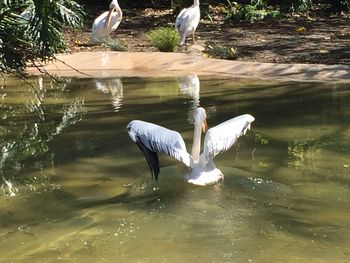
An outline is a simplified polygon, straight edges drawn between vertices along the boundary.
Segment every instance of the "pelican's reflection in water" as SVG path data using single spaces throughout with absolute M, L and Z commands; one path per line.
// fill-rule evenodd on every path
M 122 82 L 120 78 L 105 78 L 107 79 L 103 79 L 95 80 L 96 88 L 100 91 L 107 94 L 111 94 L 112 100 L 112 104 L 115 111 L 116 112 L 118 112 L 122 105 L 123 97 L 123 86 Z
M 178 82 L 181 94 L 192 97 L 190 109 L 188 113 L 188 121 L 191 123 L 195 122 L 193 118 L 195 110 L 199 105 L 200 103 L 200 81 L 197 75 L 196 74 L 192 74 L 190 75 L 182 76 L 178 78 Z
M 193 100 L 191 101 L 192 103 L 192 107 L 193 109 L 198 107 L 199 106 L 200 98 L 200 81 L 197 75 L 195 74 L 190 74 L 192 75 L 182 76 L 178 78 L 178 82 L 180 90 L 180 92 L 184 95 L 190 96 Z

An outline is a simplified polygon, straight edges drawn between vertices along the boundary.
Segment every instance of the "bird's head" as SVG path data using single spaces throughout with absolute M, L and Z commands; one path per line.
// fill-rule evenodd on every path
M 109 10 L 111 12 L 116 9 L 119 8 L 119 5 L 117 0 L 114 0 L 110 3 Z
M 195 112 L 194 117 L 194 121 L 195 125 L 200 125 L 202 128 L 203 132 L 206 132 L 208 127 L 206 119 L 206 112 L 204 108 L 200 107 L 198 107 Z
M 119 5 L 117 0 L 113 0 L 110 4 L 109 9 L 108 15 L 107 15 L 104 26 L 105 29 L 109 27 L 110 22 L 111 18 L 111 16 L 114 10 L 119 9 Z

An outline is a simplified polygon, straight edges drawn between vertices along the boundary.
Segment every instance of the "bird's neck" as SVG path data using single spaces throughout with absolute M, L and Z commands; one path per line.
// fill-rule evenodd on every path
M 199 0 L 194 0 L 194 4 L 192 5 L 196 6 L 199 6 Z
M 197 161 L 199 159 L 201 143 L 201 124 L 195 124 L 194 134 L 192 148 L 191 154 L 194 161 Z
M 111 16 L 113 12 L 113 10 L 109 10 L 108 14 L 105 21 L 104 27 L 106 30 L 109 26 L 111 18 Z
M 120 6 L 119 8 L 119 4 L 116 9 L 116 11 L 118 15 L 117 15 L 121 20 L 122 16 L 122 12 Z

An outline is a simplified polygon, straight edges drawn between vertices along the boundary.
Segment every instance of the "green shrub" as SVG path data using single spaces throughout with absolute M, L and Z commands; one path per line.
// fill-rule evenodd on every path
M 157 29 L 149 31 L 146 35 L 149 40 L 153 46 L 157 47 L 161 52 L 174 52 L 179 43 L 180 38 L 178 34 L 175 30 L 175 29 L 168 27 L 162 27 Z
M 105 39 L 104 38 L 103 43 L 112 50 L 115 51 L 127 51 L 127 46 L 122 43 L 109 37 Z

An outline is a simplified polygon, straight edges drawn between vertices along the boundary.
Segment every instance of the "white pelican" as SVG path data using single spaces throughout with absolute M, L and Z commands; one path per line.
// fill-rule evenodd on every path
M 105 38 L 109 36 L 114 30 L 116 30 L 120 23 L 122 19 L 122 12 L 117 0 L 112 0 L 109 7 L 109 11 L 107 11 L 103 13 L 94 20 L 92 27 L 92 42 L 98 42 L 103 38 Z
M 213 159 L 216 155 L 229 149 L 237 140 L 240 136 L 245 134 L 254 120 L 253 116 L 246 114 L 230 119 L 208 130 L 204 140 L 204 148 L 202 154 L 200 154 L 201 138 L 202 129 L 205 130 L 207 126 L 206 119 L 206 112 L 202 107 L 198 107 L 195 112 L 194 135 L 191 155 L 187 152 L 184 140 L 178 132 L 159 126 L 155 124 L 139 120 L 133 120 L 127 126 L 128 133 L 130 137 L 139 147 L 144 154 L 153 175 L 157 181 L 159 172 L 159 162 L 157 152 L 164 153 L 175 158 L 185 164 L 190 170 L 185 176 L 185 181 L 197 185 L 208 185 L 223 181 L 223 175 L 221 171 L 215 167 Z
M 178 32 L 179 32 L 181 37 L 180 44 L 181 46 L 185 44 L 185 40 L 188 35 L 192 33 L 192 37 L 193 43 L 196 43 L 194 36 L 195 31 L 199 23 L 200 19 L 200 15 L 199 0 L 194 0 L 194 2 L 192 6 L 188 8 L 183 9 L 179 14 L 176 19 L 175 27 Z

